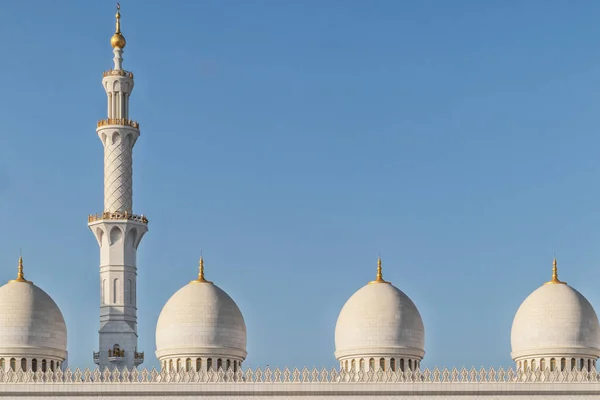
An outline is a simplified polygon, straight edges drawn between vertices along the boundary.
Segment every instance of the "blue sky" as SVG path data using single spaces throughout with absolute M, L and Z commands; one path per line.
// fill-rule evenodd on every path
M 234 297 L 244 314 L 248 330 L 248 366 L 333 366 L 335 320 L 346 299 L 375 276 L 376 258 L 381 252 L 385 277 L 408 294 L 419 307 L 427 330 L 424 366 L 510 366 L 510 328 L 515 311 L 528 294 L 550 278 L 553 252 L 558 256 L 560 276 L 600 308 L 597 282 L 600 278 L 600 23 L 600 3 L 592 1 L 358 1 L 159 1 L 122 0 L 122 30 L 127 39 L 124 67 L 136 74 L 136 86 L 131 99 L 131 116 L 140 122 L 142 135 L 134 148 L 134 212 L 148 215 L 151 227 L 138 252 L 139 349 L 146 352 L 146 367 L 156 366 L 154 330 L 162 306 L 175 291 L 195 277 L 201 249 L 204 255 L 207 276 Z M 93 366 L 92 352 L 98 349 L 99 249 L 87 225 L 87 214 L 103 211 L 103 149 L 95 133 L 96 120 L 106 117 L 106 98 L 101 86 L 102 71 L 113 65 L 109 39 L 114 29 L 113 1 L 2 2 L 3 89 L 0 98 L 0 206 L 3 212 L 0 233 L 0 280 L 14 278 L 20 248 L 23 252 L 26 276 L 47 291 L 61 307 L 68 325 L 70 366 Z

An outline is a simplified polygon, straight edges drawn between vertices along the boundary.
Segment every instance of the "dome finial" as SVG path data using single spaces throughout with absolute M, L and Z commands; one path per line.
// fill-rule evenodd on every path
M 120 5 L 118 2 L 117 4 L 116 21 L 116 25 L 115 34 L 112 36 L 110 41 L 113 48 L 118 48 L 122 49 L 126 46 L 126 41 L 124 37 L 121 32 L 120 25 L 120 17 L 121 19 L 120 10 Z
M 391 283 L 384 280 L 382 274 L 382 262 L 380 256 L 378 257 L 377 266 L 377 273 L 376 278 L 374 281 L 368 282 L 371 283 Z
M 212 283 L 212 282 L 205 279 L 204 274 L 204 263 L 202 255 L 201 255 L 199 263 L 199 268 L 198 279 L 190 282 L 191 283 L 197 282 L 198 283 Z
M 19 257 L 18 266 L 18 271 L 17 278 L 9 282 L 17 282 L 30 283 L 30 284 L 33 282 L 28 281 L 24 278 L 23 265 L 23 260 L 22 256 Z
M 552 277 L 551 281 L 549 281 L 545 284 L 566 284 L 566 282 L 563 282 L 558 279 L 558 273 L 557 262 L 556 257 L 554 257 L 553 262 Z

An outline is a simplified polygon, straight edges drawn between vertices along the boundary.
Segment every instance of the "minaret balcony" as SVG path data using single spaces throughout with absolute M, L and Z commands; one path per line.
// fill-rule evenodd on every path
M 104 220 L 129 220 L 142 223 L 144 224 L 148 224 L 148 219 L 143 215 L 138 215 L 126 212 L 105 212 L 96 214 L 92 214 L 88 216 L 88 223 Z
M 109 349 L 108 352 L 108 360 L 109 362 L 113 362 L 124 361 L 125 357 L 125 350 L 119 350 L 117 349 L 113 350 Z
M 120 125 L 129 126 L 134 128 L 139 129 L 139 122 L 128 119 L 122 118 L 108 118 L 110 119 L 106 119 L 100 120 L 98 121 L 97 126 L 98 128 L 109 125 Z
M 134 364 L 137 366 L 143 363 L 144 361 L 144 352 L 134 352 Z
M 134 78 L 134 76 L 132 72 L 127 71 L 120 69 L 122 70 L 109 69 L 111 70 L 104 71 L 103 73 L 103 77 L 112 76 L 124 76 L 128 77 L 132 79 Z

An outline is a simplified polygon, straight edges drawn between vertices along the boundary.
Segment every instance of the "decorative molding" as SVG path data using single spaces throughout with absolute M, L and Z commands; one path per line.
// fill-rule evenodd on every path
M 111 371 L 106 367 L 102 373 L 98 368 L 91 370 L 87 368 L 83 371 L 78 368 L 73 371 L 68 368 L 64 371 L 47 372 L 17 371 L 0 372 L 0 384 L 7 383 L 45 384 L 52 383 L 104 383 L 109 384 L 132 383 L 195 383 L 210 384 L 214 383 L 225 384 L 254 383 L 279 384 L 299 383 L 308 384 L 378 383 L 383 384 L 397 383 L 410 384 L 467 383 L 488 384 L 511 383 L 600 383 L 600 373 L 596 371 L 557 371 L 523 370 L 506 369 L 466 369 L 448 368 L 418 371 L 397 372 L 389 371 L 339 371 L 334 368 L 330 370 L 313 368 L 293 369 L 268 368 L 262 369 L 228 370 L 208 371 L 172 372 L 143 369 L 121 370 L 115 369 Z

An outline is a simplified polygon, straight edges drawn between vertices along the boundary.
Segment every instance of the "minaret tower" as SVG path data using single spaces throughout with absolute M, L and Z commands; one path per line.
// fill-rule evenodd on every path
M 100 312 L 99 351 L 94 353 L 94 361 L 103 370 L 106 366 L 110 369 L 126 367 L 130 369 L 143 363 L 144 357 L 143 352 L 138 352 L 136 293 L 136 252 L 142 238 L 147 231 L 148 219 L 143 215 L 134 215 L 132 207 L 132 149 L 140 134 L 139 124 L 129 118 L 129 100 L 134 84 L 133 73 L 122 69 L 122 56 L 126 41 L 120 30 L 120 7 L 117 2 L 116 30 L 110 41 L 114 55 L 114 68 L 104 72 L 102 83 L 108 98 L 108 117 L 98 122 L 97 133 L 104 147 L 104 211 L 99 214 L 89 215 L 88 226 L 94 234 L 100 247 Z

